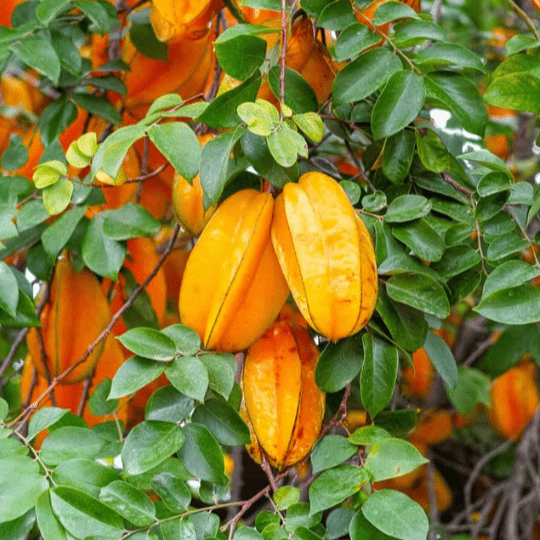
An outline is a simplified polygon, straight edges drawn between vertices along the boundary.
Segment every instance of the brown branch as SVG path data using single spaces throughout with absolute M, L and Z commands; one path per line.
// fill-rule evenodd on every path
M 446 173 L 442 173 L 442 177 L 444 181 L 453 187 L 457 190 L 464 194 L 468 197 L 472 196 L 473 192 L 462 186 L 454 180 L 447 174 Z
M 288 45 L 287 40 L 287 11 L 286 0 L 281 0 L 281 23 L 282 41 L 282 45 L 280 63 L 280 100 L 281 106 L 280 115 L 283 119 L 283 106 L 285 103 L 285 82 L 286 60 L 286 50 Z
M 56 386 L 68 375 L 88 358 L 101 341 L 107 337 L 116 323 L 125 311 L 131 307 L 136 299 L 158 272 L 173 246 L 180 229 L 180 225 L 176 225 L 165 251 L 154 268 L 143 282 L 135 289 L 131 295 L 113 316 L 110 322 L 107 326 L 79 359 L 60 374 L 53 379 L 49 387 L 24 411 L 8 425 L 11 427 L 18 423 L 24 425 L 34 411 L 51 390 Z

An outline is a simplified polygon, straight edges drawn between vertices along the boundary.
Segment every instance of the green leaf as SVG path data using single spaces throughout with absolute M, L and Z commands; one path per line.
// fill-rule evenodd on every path
M 43 195 L 43 203 L 49 214 L 54 215 L 61 213 L 66 209 L 70 202 L 73 191 L 73 183 L 65 177 L 60 177 L 56 183 L 43 189 L 42 193 Z
M 206 426 L 195 423 L 189 423 L 184 428 L 186 437 L 186 441 L 180 452 L 182 461 L 189 472 L 199 479 L 218 484 L 225 484 L 228 480 L 224 470 L 224 464 L 223 455 L 218 442 L 211 433 Z
M 11 45 L 10 49 L 22 62 L 33 68 L 51 80 L 54 84 L 58 84 L 61 70 L 61 66 L 59 58 L 50 41 L 45 33 L 39 33 L 25 36 L 16 44 Z
M 237 113 L 237 109 L 239 105 L 245 102 L 254 102 L 261 83 L 261 76 L 259 71 L 257 70 L 240 85 L 222 94 L 212 101 L 202 114 L 199 115 L 196 120 L 209 126 L 217 129 L 234 127 L 240 123 L 240 119 Z
M 451 111 L 461 122 L 464 128 L 472 133 L 482 136 L 487 120 L 487 112 L 480 94 L 475 84 L 469 79 L 459 74 L 451 72 L 434 72 L 424 77 L 424 81 L 428 95 L 435 98 Z
M 313 89 L 300 73 L 290 68 L 285 68 L 285 103 L 294 113 L 299 114 L 310 112 L 316 112 L 318 109 L 317 97 Z M 272 91 L 278 100 L 280 97 L 280 66 L 273 66 L 268 73 L 268 82 Z
M 445 341 L 441 338 L 431 332 L 428 332 L 424 346 L 426 352 L 433 365 L 444 381 L 451 389 L 454 389 L 458 381 L 458 374 L 456 362 L 452 353 Z
M 431 226 L 427 220 L 422 218 L 417 220 L 396 226 L 392 228 L 392 234 L 399 240 L 412 250 L 419 258 L 432 262 L 440 260 L 443 255 L 445 248 L 444 240 Z
M 529 244 L 526 240 L 522 239 L 516 232 L 495 238 L 489 245 L 486 255 L 488 260 L 492 261 L 499 260 L 527 248 Z
M 176 359 L 166 367 L 165 374 L 173 386 L 182 393 L 203 403 L 208 387 L 209 381 L 208 371 L 204 364 L 196 356 L 186 356 Z
M 151 116 L 155 113 L 168 109 L 177 107 L 183 103 L 182 98 L 178 94 L 173 93 L 169 94 L 166 94 L 157 98 L 148 109 L 147 116 Z
M 94 458 L 105 445 L 105 441 L 89 429 L 80 427 L 66 426 L 54 430 L 43 442 L 40 454 L 42 461 L 47 465 L 53 467 L 73 458 Z
M 364 349 L 364 360 L 360 377 L 360 387 L 362 402 L 365 408 L 373 417 L 388 405 L 392 397 L 396 381 L 399 361 L 398 350 L 394 347 L 381 339 L 366 332 L 362 338 Z
M 224 72 L 236 79 L 243 80 L 250 76 L 254 71 L 258 69 L 265 60 L 267 45 L 266 41 L 254 35 L 245 34 L 239 35 L 237 29 L 231 37 L 233 27 L 225 31 L 215 42 L 214 47 L 217 59 Z
M 203 354 L 197 357 L 205 366 L 208 371 L 209 383 L 210 389 L 227 399 L 228 399 L 234 385 L 234 379 L 236 372 L 236 360 L 233 355 L 228 355 L 226 352 L 221 354 Z
M 242 148 L 247 158 L 251 163 L 256 171 L 258 173 L 265 178 L 275 186 L 281 188 L 288 182 L 297 180 L 299 176 L 298 164 L 296 162 L 291 168 L 284 168 L 279 165 L 272 156 L 270 152 L 265 138 L 255 135 L 249 131 L 242 137 Z
M 67 409 L 63 409 L 56 407 L 45 407 L 37 410 L 30 420 L 29 425 L 27 438 L 30 441 L 39 433 L 45 429 L 53 425 L 61 419 L 65 414 L 69 412 Z
M 109 378 L 105 378 L 95 388 L 88 402 L 91 414 L 95 416 L 105 416 L 110 414 L 118 408 L 118 401 L 113 399 L 113 400 L 107 399 L 111 389 L 111 381 Z
M 191 492 L 187 485 L 181 479 L 170 473 L 164 472 L 157 475 L 152 478 L 152 488 L 161 499 L 168 509 L 173 512 L 182 512 L 186 511 L 188 506 L 191 501 Z
M 381 5 L 376 9 L 375 16 L 372 23 L 376 26 L 382 25 L 397 19 L 406 18 L 419 19 L 419 15 L 409 6 L 396 1 L 394 2 L 389 2 Z
M 45 25 L 47 25 L 60 13 L 66 9 L 71 0 L 41 0 L 38 5 L 36 9 L 36 15 L 39 21 Z
M 92 177 L 94 178 L 99 171 L 102 170 L 113 179 L 117 177 L 121 166 L 129 149 L 136 141 L 144 136 L 144 126 L 137 124 L 135 125 L 125 126 L 112 133 L 101 145 L 94 157 L 92 164 Z
M 392 436 L 386 430 L 374 425 L 369 426 L 364 426 L 357 429 L 355 431 L 352 435 L 350 435 L 348 440 L 352 443 L 356 445 L 363 445 L 361 446 L 371 445 L 389 438 Z
M 478 252 L 477 252 L 467 245 L 461 244 L 451 247 L 446 250 L 442 258 L 431 267 L 443 277 L 452 277 L 474 267 L 481 262 L 481 258 Z
M 83 492 L 69 487 L 56 487 L 50 491 L 51 505 L 55 515 L 68 532 L 77 538 L 82 539 L 89 537 L 96 537 L 109 540 L 119 540 L 124 532 L 123 522 L 120 516 L 112 511 L 98 500 Z
M 138 355 L 150 359 L 163 362 L 171 361 L 174 357 L 176 351 L 174 342 L 167 336 L 157 330 L 149 328 L 135 328 L 126 332 L 118 337 L 119 341 L 128 349 Z
M 29 230 L 45 221 L 49 218 L 49 214 L 45 208 L 41 200 L 32 200 L 27 202 L 19 212 L 17 219 L 17 229 L 21 232 Z
M 19 299 L 19 288 L 17 280 L 10 268 L 5 262 L 0 261 L 0 308 L 7 312 L 11 317 L 16 317 L 17 308 Z
M 313 515 L 320 511 L 333 507 L 359 491 L 369 480 L 369 476 L 367 472 L 364 468 L 346 465 L 342 465 L 326 471 L 325 471 L 314 480 L 309 489 L 310 511 L 310 515 Z
M 407 24 L 400 25 L 395 29 L 394 43 L 399 47 L 407 47 L 424 42 L 425 40 L 438 41 L 444 40 L 446 36 L 440 26 L 429 21 L 419 20 L 408 21 Z
M 386 194 L 381 191 L 377 191 L 372 194 L 364 196 L 361 202 L 363 208 L 368 211 L 373 212 L 378 211 L 387 206 L 387 201 Z
M 53 261 L 70 239 L 77 226 L 82 219 L 87 207 L 74 207 L 63 215 L 43 232 L 41 239 L 45 251 L 49 256 Z
M 278 510 L 282 511 L 287 509 L 292 505 L 298 503 L 300 499 L 300 489 L 292 486 L 283 486 L 274 492 L 274 500 L 277 506 Z
M 471 50 L 461 45 L 452 43 L 435 43 L 430 46 L 420 51 L 414 60 L 415 64 L 421 65 L 424 71 L 426 68 L 433 69 L 443 68 L 449 66 L 457 66 L 461 68 L 466 68 L 484 72 L 485 69 L 480 56 Z
M 105 487 L 101 489 L 100 500 L 107 506 L 138 527 L 142 527 L 147 526 L 153 523 L 156 517 L 156 510 L 153 502 L 146 494 L 123 481 L 119 480 L 112 482 Z
M 410 169 L 414 155 L 415 145 L 415 133 L 411 130 L 402 130 L 386 140 L 383 152 L 382 161 L 382 168 L 385 176 L 394 183 L 401 183 L 406 179 Z
M 352 13 L 351 4 L 350 0 L 338 0 L 327 5 L 321 12 L 316 25 L 329 30 L 342 30 L 352 24 L 356 21 Z
M 0 422 L 1 422 L 6 418 L 9 411 L 9 405 L 5 399 L 1 398 L 0 399 Z
M 461 414 L 466 415 L 473 411 L 478 402 L 486 405 L 490 405 L 490 394 L 491 380 L 484 374 L 477 369 L 461 366 L 458 371 L 458 381 L 454 390 L 449 393 L 450 399 L 456 408 Z
M 505 47 L 505 52 L 508 56 L 527 49 L 538 46 L 538 41 L 534 37 L 526 35 L 522 35 L 518 34 L 509 39 Z
M 527 283 L 515 287 L 498 290 L 492 293 L 487 297 L 483 298 L 474 311 L 496 322 L 513 325 L 527 324 L 540 321 L 540 291 Z
M 187 326 L 179 324 L 175 324 L 167 327 L 160 332 L 171 338 L 175 345 L 176 351 L 184 355 L 196 355 L 201 347 L 201 342 L 199 336 L 196 331 Z
M 333 85 L 332 93 L 333 105 L 335 107 L 342 104 L 359 101 L 367 97 L 384 85 L 393 74 L 401 69 L 401 61 L 387 49 L 383 48 L 376 48 L 364 53 L 337 73 Z
M 148 421 L 144 421 L 133 428 L 129 433 L 124 444 L 121 456 L 125 470 L 128 475 L 137 475 L 145 472 L 158 465 L 181 448 L 186 438 L 182 429 L 175 424 L 166 422 Z
M 427 275 L 405 272 L 391 276 L 387 283 L 387 292 L 390 298 L 398 302 L 404 303 L 412 307 L 433 315 L 442 319 L 444 319 L 449 315 L 450 307 L 447 296 L 442 286 L 434 279 Z
M 60 177 L 67 174 L 67 168 L 64 163 L 56 160 L 53 160 L 38 164 L 34 173 L 33 178 L 34 183 L 37 188 L 40 189 L 53 185 L 58 181 Z
M 451 165 L 451 155 L 447 149 L 439 135 L 433 130 L 427 129 L 423 131 L 418 130 L 416 133 L 416 141 L 418 150 L 418 154 L 422 163 L 426 169 L 433 172 L 440 173 L 449 170 Z
M 94 28 L 91 28 L 93 32 L 98 33 L 102 35 L 108 33 L 120 24 L 115 10 L 108 9 L 111 7 L 106 2 L 90 0 L 79 0 L 74 3 L 86 16 L 93 24 Z
M 319 359 L 317 365 L 315 375 L 317 385 L 325 392 L 336 392 L 342 389 L 358 375 L 362 366 L 363 358 L 363 352 L 361 343 L 357 336 L 352 336 L 345 339 L 340 340 L 336 343 L 328 342 Z
M 383 411 L 376 416 L 374 420 L 375 425 L 385 430 L 395 437 L 405 437 L 416 425 L 418 421 L 418 411 L 413 409 L 401 409 L 403 410 L 389 411 Z
M 330 512 L 326 520 L 326 531 L 325 538 L 328 540 L 335 540 L 339 538 L 344 537 L 349 533 L 349 525 L 355 513 L 353 509 L 340 507 Z
M 119 479 L 119 473 L 110 468 L 89 459 L 74 458 L 64 462 L 55 468 L 52 474 L 54 480 L 56 484 L 74 488 L 89 494 L 98 499 L 102 487 L 106 486 L 111 482 Z
M 35 505 L 37 500 L 41 493 L 47 489 L 49 484 L 45 477 L 37 473 L 38 467 L 34 467 L 34 462 L 29 458 L 25 456 L 12 456 L 5 459 L 0 459 L 0 465 L 4 471 L 0 474 L 0 523 L 11 521 L 23 515 Z
M 174 540 L 178 539 L 187 540 L 198 540 L 197 533 L 194 525 L 190 520 L 189 522 L 189 516 L 186 520 L 185 518 L 178 520 L 170 521 L 166 521 L 161 524 L 160 527 L 164 540 Z
M 489 274 L 484 283 L 482 294 L 482 298 L 486 298 L 498 290 L 516 287 L 537 277 L 540 275 L 540 269 L 521 260 L 511 260 L 505 262 L 496 268 Z
M 209 141 L 204 147 L 202 151 L 200 173 L 201 184 L 204 192 L 204 205 L 206 209 L 211 205 L 217 203 L 222 193 L 228 179 L 228 171 L 229 157 L 232 150 L 237 141 L 241 138 L 245 131 L 245 128 L 241 127 L 220 135 Z
M 73 93 L 71 97 L 74 103 L 78 106 L 88 111 L 94 115 L 104 118 L 107 121 L 116 125 L 121 123 L 121 118 L 120 114 L 108 100 L 88 93 Z
M 428 462 L 416 448 L 415 446 L 408 442 L 401 439 L 391 438 L 386 438 L 381 441 L 375 443 L 370 450 L 364 466 L 368 472 L 372 475 L 374 481 L 380 481 L 405 475 L 414 470 L 418 467 Z
M 402 493 L 388 489 L 384 489 L 373 493 L 368 498 L 363 505 L 361 510 L 364 516 L 374 526 L 385 534 L 401 540 L 425 540 L 428 532 L 428 520 L 426 515 L 421 506 Z
M 180 122 L 172 122 L 153 126 L 147 131 L 150 139 L 180 175 L 189 180 L 195 177 L 199 172 L 199 168 L 202 150 L 201 145 L 192 129 L 186 123 Z
M 355 182 L 348 180 L 343 180 L 339 182 L 339 183 L 347 195 L 348 199 L 353 206 L 357 204 L 360 200 L 362 192 L 361 187 Z
M 527 72 L 514 73 L 494 79 L 488 87 L 484 95 L 485 101 L 492 105 L 508 108 L 515 110 L 534 113 L 540 113 L 540 79 Z
M 226 401 L 221 399 L 211 398 L 203 404 L 198 406 L 193 413 L 192 421 L 206 426 L 220 443 L 226 446 L 244 445 L 250 443 L 250 438 L 249 429 L 239 415 Z
M 512 177 L 505 162 L 497 156 L 486 150 L 478 150 L 456 156 L 460 159 L 468 160 L 481 165 L 489 169 L 503 172 L 512 179 Z
M 137 50 L 147 57 L 165 62 L 168 60 L 168 55 L 169 49 L 167 44 L 158 40 L 152 28 L 151 24 L 132 24 L 130 27 L 130 38 Z
M 1 163 L 1 167 L 6 171 L 13 171 L 23 166 L 27 162 L 29 155 L 27 145 L 22 144 L 22 140 L 19 135 L 12 133 L 9 138 L 9 144 L 2 154 Z
M 340 62 L 347 59 L 354 58 L 367 48 L 379 43 L 380 37 L 375 34 L 366 26 L 355 21 L 344 29 L 339 35 L 335 43 L 334 50 L 337 60 Z
M 319 17 L 321 12 L 332 0 L 302 0 L 301 5 L 304 10 L 312 17 L 315 18 Z
M 161 225 L 150 213 L 147 209 L 134 203 L 127 203 L 119 208 L 110 212 L 106 217 L 103 223 L 103 232 L 109 239 L 116 240 L 126 240 L 131 238 L 155 235 L 159 230 Z
M 113 378 L 111 388 L 108 399 L 113 399 L 134 393 L 159 377 L 163 372 L 165 368 L 165 364 L 161 362 L 157 362 L 136 356 L 134 356 L 123 363 L 117 371 Z
M 304 134 L 314 142 L 317 143 L 321 142 L 324 132 L 324 125 L 322 119 L 317 113 L 309 112 L 292 116 L 294 122 L 304 133 Z
M 331 468 L 342 463 L 357 453 L 358 450 L 356 446 L 343 437 L 338 435 L 326 435 L 323 439 L 318 441 L 311 454 L 311 461 L 314 474 Z
M 385 217 L 385 221 L 389 223 L 401 223 L 414 220 L 426 216 L 431 211 L 431 201 L 420 195 L 411 195 L 410 194 L 397 196 L 389 205 Z
M 147 420 L 153 420 L 177 423 L 189 417 L 193 410 L 193 399 L 179 392 L 171 386 L 166 386 L 154 392 L 147 402 L 145 416 Z
M 95 273 L 113 280 L 117 280 L 118 273 L 124 261 L 126 253 L 126 247 L 122 244 L 106 237 L 103 232 L 103 227 L 104 221 L 108 214 L 107 212 L 101 212 L 93 218 L 87 228 L 82 241 L 82 257 L 85 264 Z
M 277 163 L 283 167 L 291 167 L 297 162 L 297 149 L 294 142 L 290 136 L 291 133 L 295 133 L 291 129 L 283 125 L 268 137 L 267 142 L 271 154 Z
M 44 540 L 67 540 L 65 529 L 63 527 L 55 516 L 51 505 L 50 492 L 46 491 L 39 496 L 36 503 L 35 512 L 40 532 Z
M 374 140 L 385 138 L 395 134 L 400 131 L 416 118 L 424 103 L 425 93 L 424 85 L 421 77 L 412 72 L 403 70 L 392 74 L 377 100 L 373 108 L 371 124 Z
M 396 539 L 383 533 L 368 521 L 361 511 L 358 511 L 351 520 L 349 529 L 348 530 L 351 540 L 394 540 Z
M 404 304 L 392 302 L 384 289 L 380 289 L 377 301 L 376 309 L 382 318 L 391 335 L 393 340 L 399 345 L 408 351 L 413 352 L 421 346 L 425 338 L 427 326 L 422 313 Z

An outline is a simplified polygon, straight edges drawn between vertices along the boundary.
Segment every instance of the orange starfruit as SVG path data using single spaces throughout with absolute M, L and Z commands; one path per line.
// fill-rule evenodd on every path
M 247 449 L 254 459 L 260 463 L 261 448 L 271 465 L 281 470 L 297 463 L 308 455 L 321 430 L 325 406 L 325 394 L 318 387 L 315 381 L 315 370 L 320 352 L 306 329 L 288 321 L 276 321 L 262 337 L 249 347 L 245 360 L 242 379 L 245 407 L 243 413 L 250 425 L 253 439 Z
M 309 325 L 321 334 L 334 341 L 356 333 L 367 324 L 374 310 L 378 291 L 377 273 L 374 249 L 369 233 L 339 184 L 327 175 L 315 172 L 310 172 L 303 175 L 297 183 L 287 183 L 276 200 L 272 232 L 272 240 L 275 251 L 296 303 Z
M 57 262 L 48 299 L 40 318 L 42 329 L 33 328 L 28 332 L 27 340 L 29 351 L 34 365 L 42 377 L 53 378 L 61 374 L 81 358 L 90 344 L 94 342 L 110 321 L 111 314 L 107 300 L 101 289 L 100 281 L 87 267 L 80 272 L 76 271 L 67 255 L 62 255 Z M 91 374 L 103 351 L 105 341 L 101 342 L 87 358 L 62 379 L 63 384 L 76 383 Z
M 235 352 L 245 349 L 263 334 L 276 318 L 288 295 L 288 289 L 270 240 L 270 229 L 274 207 L 272 195 L 247 188 L 236 193 L 223 202 L 205 228 L 187 262 L 180 291 L 179 309 L 182 322 L 197 331 L 206 349 L 212 349 Z

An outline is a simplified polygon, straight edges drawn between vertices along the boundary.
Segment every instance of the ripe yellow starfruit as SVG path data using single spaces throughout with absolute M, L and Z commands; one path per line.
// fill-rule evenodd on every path
M 288 288 L 270 241 L 270 230 L 275 202 L 270 194 L 247 189 L 236 193 L 224 201 L 204 229 L 187 262 L 180 290 L 179 307 L 181 321 L 198 332 L 205 348 L 233 352 L 245 349 L 263 334 L 277 316 L 288 295 Z
M 318 387 L 315 381 L 315 370 L 320 352 L 306 329 L 286 320 L 280 320 L 275 322 L 262 337 L 249 347 L 245 360 L 242 381 L 244 400 L 243 414 L 250 428 L 252 441 L 247 450 L 259 464 L 262 448 L 270 464 L 280 470 L 296 464 L 308 455 L 321 430 L 325 406 L 325 394 Z
M 41 329 L 32 328 L 27 337 L 28 348 L 33 363 L 41 376 L 55 378 L 80 359 L 91 343 L 93 343 L 111 320 L 111 314 L 106 297 L 96 276 L 86 268 L 80 272 L 76 271 L 67 255 L 63 255 L 57 262 L 51 286 L 49 297 L 40 317 Z M 91 374 L 102 353 L 106 340 L 102 341 L 87 358 L 62 379 L 62 384 L 75 384 Z
M 272 240 L 275 251 L 296 303 L 309 325 L 321 334 L 334 341 L 356 333 L 368 322 L 374 310 L 378 291 L 377 273 L 374 249 L 369 233 L 339 184 L 327 175 L 315 172 L 303 174 L 297 183 L 287 183 L 281 195 L 276 199 L 272 233 Z
M 211 19 L 215 16 L 217 12 L 223 8 L 224 4 L 222 0 L 153 0 L 151 7 L 150 21 L 157 37 L 161 41 L 177 41 L 182 39 L 193 40 L 199 39 L 209 32 Z
M 202 188 L 199 173 L 194 177 L 191 184 L 182 176 L 178 173 L 175 173 L 172 189 L 172 201 L 174 214 L 176 219 L 180 224 L 187 231 L 193 236 L 198 237 L 215 211 L 216 206 L 212 205 L 205 211 L 203 205 L 203 197 L 204 193 Z M 207 141 L 213 138 L 213 135 L 209 134 L 199 138 L 200 142 L 204 146 Z

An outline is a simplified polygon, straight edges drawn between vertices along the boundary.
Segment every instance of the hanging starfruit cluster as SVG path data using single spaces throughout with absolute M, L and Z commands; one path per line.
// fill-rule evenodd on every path
M 367 324 L 375 308 L 378 286 L 374 249 L 368 231 L 337 182 L 322 173 L 309 172 L 303 175 L 297 183 L 288 183 L 275 202 L 270 194 L 245 189 L 228 198 L 218 209 L 204 230 L 187 263 L 180 293 L 180 315 L 182 322 L 198 331 L 205 348 L 234 352 L 247 348 L 267 330 L 284 304 L 290 290 L 298 307 L 310 326 L 320 334 L 333 341 L 355 334 Z

